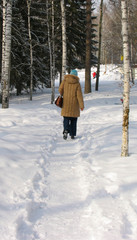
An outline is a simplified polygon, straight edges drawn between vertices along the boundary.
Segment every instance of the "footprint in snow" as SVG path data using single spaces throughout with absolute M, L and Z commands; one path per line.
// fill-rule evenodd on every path
M 106 178 L 113 182 L 115 182 L 117 179 L 117 174 L 112 172 L 108 172 L 110 173 L 105 173 L 104 176 Z
M 45 215 L 46 204 L 42 202 L 30 202 L 27 204 L 26 211 L 27 209 L 27 214 L 28 214 L 27 218 L 29 222 L 33 222 L 34 223 L 41 218 L 42 218 L 43 215 Z

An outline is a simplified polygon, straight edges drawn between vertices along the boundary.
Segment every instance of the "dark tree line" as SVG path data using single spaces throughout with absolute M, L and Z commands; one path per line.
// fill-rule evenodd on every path
M 16 89 L 18 95 L 21 94 L 22 90 L 29 91 L 30 85 L 30 57 L 28 27 L 27 4 L 27 0 L 17 0 L 13 1 L 12 16 L 12 34 L 11 57 L 10 87 Z M 32 0 L 30 10 L 31 34 L 32 39 L 33 59 L 33 89 L 40 87 L 51 87 L 50 76 L 50 54 L 48 40 L 47 17 L 47 5 L 45 0 Z M 78 68 L 80 69 L 85 67 L 85 60 L 86 38 L 86 1 L 80 0 L 65 0 L 66 18 L 67 51 L 67 69 L 68 73 L 72 68 Z M 61 22 L 61 14 L 60 1 L 56 0 L 54 1 L 55 19 L 55 27 L 54 25 L 55 33 L 55 73 L 56 75 L 61 73 L 62 65 L 62 45 Z M 96 50 L 96 42 L 94 41 L 95 33 L 94 25 L 92 20 L 91 39 L 91 66 L 95 64 L 98 61 L 94 55 Z M 51 0 L 48 0 L 48 17 L 50 32 L 50 36 L 52 36 L 52 23 Z M 0 3 L 0 46 L 2 45 L 2 3 Z M 2 47 L 0 47 L 0 67 L 1 65 Z M 93 19 L 96 17 L 92 17 Z

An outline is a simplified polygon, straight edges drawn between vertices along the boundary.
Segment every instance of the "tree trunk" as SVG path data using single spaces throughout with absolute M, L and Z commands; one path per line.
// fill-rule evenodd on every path
M 2 60 L 2 12 L 0 12 L 0 80 L 1 78 L 1 74 Z
M 61 0 L 61 7 L 62 23 L 62 81 L 64 77 L 64 76 L 66 73 L 66 67 L 67 55 L 67 51 L 66 36 L 66 22 L 65 9 L 65 5 L 64 0 Z
M 54 10 L 54 1 L 52 0 L 52 37 L 51 39 L 50 32 L 49 18 L 48 7 L 48 0 L 47 0 L 46 5 L 47 3 L 46 9 L 47 7 L 47 21 L 48 37 L 48 42 L 50 58 L 50 74 L 51 90 L 51 104 L 55 103 L 54 102 L 55 96 L 55 40 L 54 21 L 55 17 Z
M 127 1 L 125 0 L 121 0 L 122 21 L 122 27 L 123 45 L 123 55 L 124 73 L 124 80 L 123 99 L 123 126 L 122 139 L 122 143 L 121 156 L 125 156 L 124 157 L 128 156 L 128 135 L 129 117 L 129 103 L 130 87 L 130 83 L 129 85 L 130 79 L 130 62 L 129 45 L 128 26 L 127 6 Z
M 47 23 L 48 37 L 48 44 L 49 50 L 50 64 L 50 88 L 51 86 L 51 82 L 53 77 L 52 76 L 52 64 L 53 66 L 52 61 L 52 47 L 51 38 L 50 31 L 49 16 L 49 6 L 48 5 L 49 1 L 47 0 L 46 4 L 47 14 Z
M 96 83 L 95 90 L 98 91 L 99 86 L 99 82 L 100 68 L 100 63 L 101 51 L 101 47 L 102 33 L 102 26 L 103 12 L 103 0 L 101 0 L 100 7 L 100 15 L 99 30 L 99 44 L 98 57 L 98 61 L 97 72 Z
M 11 33 L 12 15 L 12 0 L 6 1 L 7 0 L 3 0 L 3 26 L 2 45 L 2 74 L 1 78 L 2 94 L 2 108 L 8 108 L 9 106 L 9 93 L 10 75 L 10 68 L 11 44 Z
M 86 54 L 85 71 L 85 88 L 84 92 L 86 93 L 90 93 L 91 91 L 91 0 L 87 0 L 86 3 Z
M 133 49 L 132 40 L 131 38 L 129 51 L 130 53 L 130 78 L 133 84 L 134 84 L 134 80 L 133 67 Z
M 1 85 L 2 91 L 3 93 L 3 89 L 5 76 L 4 77 L 5 71 L 5 45 L 6 35 L 5 37 L 6 33 L 5 31 L 6 27 L 6 0 L 3 0 L 3 7 L 2 5 L 3 9 L 2 8 L 3 12 L 3 17 L 2 21 L 3 19 L 2 28 L 3 26 L 2 33 L 2 62 L 1 77 Z
M 30 100 L 32 100 L 33 86 L 33 55 L 32 42 L 31 29 L 30 18 L 30 14 L 31 0 L 27 0 L 28 14 L 28 28 L 29 38 L 30 52 Z
M 55 17 L 54 12 L 54 0 L 52 0 L 52 62 L 53 60 L 52 64 L 53 64 L 52 68 L 52 72 L 51 87 L 52 91 L 51 98 L 51 104 L 53 104 L 55 97 L 55 35 L 54 26 L 55 22 L 54 24 L 55 20 L 54 22 Z

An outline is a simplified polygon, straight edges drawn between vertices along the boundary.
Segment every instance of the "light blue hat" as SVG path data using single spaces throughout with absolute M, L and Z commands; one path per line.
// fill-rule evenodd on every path
M 70 74 L 73 75 L 78 76 L 78 74 L 77 70 L 73 69 L 74 70 L 71 70 Z

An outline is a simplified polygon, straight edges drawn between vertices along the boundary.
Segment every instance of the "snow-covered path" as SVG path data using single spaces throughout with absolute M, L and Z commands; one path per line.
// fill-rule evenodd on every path
M 122 106 L 120 102 L 121 95 L 120 82 L 120 75 L 116 72 L 109 72 L 108 75 L 102 75 L 99 92 L 84 96 L 85 104 L 85 109 L 78 120 L 78 132 L 77 137 L 74 141 L 69 138 L 65 141 L 62 137 L 62 119 L 60 116 L 60 109 L 57 109 L 55 105 L 50 105 L 50 94 L 39 94 L 35 96 L 33 102 L 29 102 L 24 98 L 12 99 L 10 109 L 4 110 L 0 109 L 1 118 L 0 127 L 0 155 L 1 159 L 0 172 L 0 181 L 1 185 L 0 196 L 0 233 L 3 240 L 102 240 L 137 240 L 137 234 L 137 154 L 136 143 L 137 129 L 136 120 L 137 116 L 136 109 L 137 101 L 136 97 L 137 91 L 135 85 L 132 89 L 131 94 L 130 121 L 130 145 L 129 143 L 130 155 L 128 158 L 120 158 L 122 129 Z M 83 73 L 82 70 L 79 74 L 82 80 Z
M 137 194 L 133 193 L 130 198 L 126 196 L 126 191 L 132 191 L 136 187 L 135 183 L 127 185 L 121 185 L 125 176 L 125 169 L 129 168 L 129 164 L 125 165 L 125 159 L 119 163 L 115 158 L 109 163 L 103 162 L 103 164 L 98 164 L 89 154 L 90 150 L 84 151 L 86 142 L 85 140 L 86 136 L 82 136 L 74 141 L 70 140 L 64 141 L 60 136 L 60 128 L 56 128 L 52 137 L 49 142 L 49 136 L 45 139 L 45 143 L 41 148 L 42 157 L 37 162 L 37 171 L 30 184 L 26 183 L 27 192 L 24 197 L 24 205 L 26 206 L 23 213 L 17 220 L 17 239 L 22 240 L 37 239 L 42 240 L 46 239 L 51 240 L 55 240 L 56 238 L 68 240 L 74 239 L 75 240 L 89 240 L 94 239 L 98 240 L 105 239 L 111 240 L 118 239 L 131 239 L 135 240 L 135 237 L 130 237 L 130 235 L 137 236 L 137 217 L 136 212 L 137 208 L 136 201 Z M 136 176 L 136 160 L 129 171 Z M 90 138 L 88 136 L 88 146 L 92 143 Z

